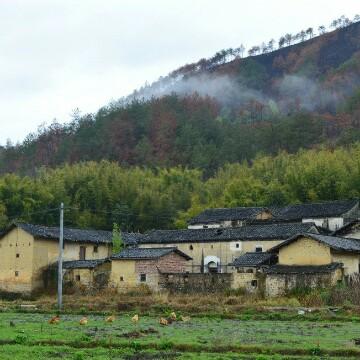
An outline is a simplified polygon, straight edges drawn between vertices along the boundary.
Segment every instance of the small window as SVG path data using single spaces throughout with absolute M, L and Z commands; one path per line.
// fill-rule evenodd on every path
M 31 243 L 29 241 L 29 246 L 31 246 Z
M 94 254 L 95 253 L 98 253 L 98 247 L 96 244 L 93 249 Z
M 80 275 L 76 275 L 76 281 L 79 282 L 81 278 Z
M 140 274 L 140 281 L 142 282 L 146 282 L 146 274 Z
M 124 277 L 122 276 L 120 276 L 120 281 L 123 282 L 124 281 Z
M 240 248 L 240 244 L 238 243 L 236 243 L 236 248 Z
M 79 256 L 79 260 L 85 260 L 86 258 L 86 247 L 84 246 L 80 246 Z
M 262 246 L 257 246 L 256 245 L 255 252 L 262 252 L 263 250 Z
M 203 225 L 203 228 L 206 229 L 209 227 L 207 225 Z
M 213 245 L 211 245 L 211 249 L 213 249 Z
M 251 283 L 252 288 L 253 287 L 257 287 L 257 280 L 252 280 Z
M 20 254 L 18 252 L 16 255 L 16 258 L 19 258 L 20 256 Z
M 252 268 L 248 268 L 247 270 L 246 268 L 246 273 L 253 273 L 253 269 Z
M 19 271 L 15 271 L 15 277 L 18 277 L 19 275 Z
M 16 244 L 16 248 L 18 246 L 17 242 Z
M 189 248 L 189 250 L 193 250 L 193 245 L 190 245 Z

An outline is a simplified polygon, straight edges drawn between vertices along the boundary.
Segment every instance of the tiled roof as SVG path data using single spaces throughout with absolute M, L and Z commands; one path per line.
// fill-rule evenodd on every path
M 333 232 L 331 235 L 336 236 L 346 235 L 350 232 L 352 231 L 353 227 L 359 227 L 360 223 L 360 219 L 356 219 L 346 223 L 346 224 L 341 227 Z
M 230 266 L 239 267 L 245 267 L 249 266 L 251 267 L 255 267 L 263 265 L 270 265 L 275 262 L 276 258 L 277 258 L 275 254 L 264 252 L 249 252 L 240 256 L 231 263 Z
M 64 241 L 79 242 L 102 243 L 112 243 L 112 232 L 108 231 L 98 230 L 89 230 L 68 228 L 64 228 Z M 59 239 L 59 227 L 49 227 L 24 223 L 17 223 L 15 225 L 37 238 L 48 239 Z
M 129 259 L 139 260 L 142 259 L 156 259 L 174 252 L 183 257 L 187 260 L 191 260 L 192 258 L 175 247 L 165 247 L 161 248 L 127 248 L 118 253 L 114 255 L 110 258 L 114 260 Z
M 223 221 L 228 220 L 226 221 L 237 220 L 246 220 L 255 219 L 258 214 L 269 209 L 262 207 L 237 207 L 235 208 L 222 208 L 208 209 L 204 211 L 197 216 L 193 218 L 189 221 L 189 224 L 196 224 L 200 223 L 204 224 L 209 223 Z
M 342 263 L 332 263 L 327 265 L 313 266 L 306 266 L 284 265 L 278 265 L 280 264 L 274 265 L 269 267 L 264 270 L 267 274 L 308 274 L 325 273 L 329 273 L 338 268 L 342 267 Z
M 140 233 L 133 233 L 121 232 L 121 236 L 123 241 L 125 245 L 130 246 L 132 246 L 137 244 L 140 242 L 144 235 Z
M 269 251 L 274 251 L 279 249 L 295 241 L 301 237 L 305 237 L 313 239 L 318 241 L 326 245 L 335 250 L 343 251 L 348 252 L 360 252 L 360 240 L 356 239 L 337 237 L 311 233 L 299 233 L 291 238 L 276 246 L 270 249 Z
M 242 240 L 244 241 L 251 240 L 286 239 L 300 232 L 308 232 L 315 231 L 316 227 L 313 223 L 282 223 L 278 224 L 267 224 L 251 225 L 233 228 L 198 229 L 170 230 L 154 230 L 144 235 L 141 239 L 140 244 L 152 244 L 201 242 L 231 241 Z
M 92 269 L 108 261 L 108 259 L 101 259 L 97 260 L 84 260 L 64 261 L 63 264 L 63 269 L 82 269 L 87 268 Z
M 348 212 L 356 206 L 360 202 L 357 200 L 340 200 L 338 201 L 327 202 L 317 203 L 313 203 L 293 205 L 289 205 L 284 207 L 274 207 L 270 208 L 271 212 L 273 213 L 274 217 L 283 220 L 288 220 L 292 221 L 299 220 L 305 218 L 333 217 L 340 216 Z

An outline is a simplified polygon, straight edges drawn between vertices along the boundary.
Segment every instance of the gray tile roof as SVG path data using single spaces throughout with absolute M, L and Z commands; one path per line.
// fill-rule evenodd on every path
M 191 260 L 192 258 L 175 247 L 163 247 L 161 248 L 127 248 L 116 254 L 111 257 L 112 260 L 123 260 L 130 259 L 139 260 L 156 259 L 174 252 L 183 257 L 187 260 Z
M 281 248 L 295 241 L 301 237 L 307 237 L 318 241 L 326 245 L 335 250 L 347 252 L 360 252 L 360 240 L 356 239 L 337 237 L 318 234 L 308 233 L 299 233 L 291 238 L 276 246 L 270 249 L 271 252 L 276 251 Z
M 294 205 L 290 205 L 283 207 L 271 207 L 270 209 L 273 214 L 275 218 L 283 220 L 296 221 L 305 218 L 310 218 L 333 217 L 340 216 L 350 211 L 359 204 L 359 200 L 339 200 L 337 201 L 314 203 L 300 204 Z
M 126 246 L 132 246 L 137 244 L 140 242 L 144 235 L 140 233 L 133 233 L 121 232 L 121 236 L 123 241 Z
M 196 224 L 200 223 L 203 224 L 217 222 L 221 221 L 242 220 L 248 220 L 255 219 L 258 214 L 268 209 L 264 207 L 237 207 L 235 208 L 222 208 L 208 209 L 204 211 L 197 216 L 193 218 L 189 221 L 189 224 Z
M 167 230 L 155 230 L 148 233 L 143 236 L 140 241 L 140 244 L 163 244 L 201 242 L 217 242 L 242 240 L 244 241 L 257 240 L 286 239 L 300 232 L 307 232 L 316 231 L 316 226 L 312 223 L 274 223 L 270 224 L 249 225 L 241 227 L 231 228 L 201 229 Z
M 360 224 L 360 219 L 356 219 L 351 221 L 350 221 L 338 229 L 334 231 L 331 235 L 336 236 L 346 235 L 353 230 L 354 226 L 358 228 Z
M 269 265 L 273 264 L 276 260 L 277 256 L 271 253 L 263 252 L 249 252 L 240 256 L 231 263 L 230 266 L 239 267 L 257 267 L 263 265 Z
M 102 243 L 112 243 L 112 232 L 108 231 L 98 230 L 79 229 L 69 228 L 64 228 L 64 241 L 79 242 Z M 17 223 L 15 225 L 37 238 L 48 239 L 52 239 L 59 240 L 59 227 L 50 227 L 38 225 L 29 224 L 25 223 Z
M 92 269 L 106 262 L 106 261 L 110 261 L 107 259 L 100 259 L 96 260 L 84 260 L 64 261 L 63 264 L 63 269 L 83 269 L 85 268 Z M 57 267 L 57 262 L 56 265 Z
M 332 263 L 327 265 L 313 266 L 306 266 L 284 265 L 279 265 L 279 264 L 271 266 L 265 269 L 265 273 L 270 274 L 307 274 L 326 273 L 330 273 L 336 269 L 342 267 L 342 263 Z

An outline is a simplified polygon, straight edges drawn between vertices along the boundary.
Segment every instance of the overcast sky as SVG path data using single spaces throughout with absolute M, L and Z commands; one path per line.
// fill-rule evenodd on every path
M 247 48 L 272 38 L 276 39 L 287 32 L 294 33 L 310 26 L 329 25 L 330 21 L 344 14 L 351 17 L 360 12 L 359 0 L 245 0 L 131 0 L 0 0 L 0 144 L 5 144 L 8 137 L 14 142 L 23 140 L 28 133 L 35 131 L 40 124 L 52 122 L 55 117 L 59 122 L 69 121 L 72 110 L 78 107 L 82 113 L 93 112 L 110 101 L 130 93 L 146 81 L 151 82 L 180 66 L 212 55 L 220 49 L 239 46 L 242 42 Z

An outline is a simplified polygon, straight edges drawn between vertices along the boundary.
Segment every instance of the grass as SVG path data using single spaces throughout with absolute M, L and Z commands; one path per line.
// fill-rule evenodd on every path
M 289 320 L 279 319 L 266 320 L 238 319 L 226 319 L 218 317 L 192 317 L 189 322 L 176 322 L 164 327 L 158 323 L 159 316 L 140 315 L 140 322 L 134 325 L 131 320 L 131 314 L 118 315 L 114 323 L 106 323 L 102 315 L 88 314 L 88 325 L 80 326 L 78 321 L 83 315 L 63 314 L 58 325 L 48 325 L 49 314 L 5 312 L 0 314 L 0 359 L 7 359 L 85 359 L 164 359 L 291 359 L 329 359 L 360 358 L 360 347 L 355 345 L 354 339 L 360 338 L 360 322 L 349 319 L 345 321 L 318 321 L 311 318 L 312 314 L 307 314 L 301 318 Z M 303 321 L 303 317 L 308 317 L 307 321 Z

